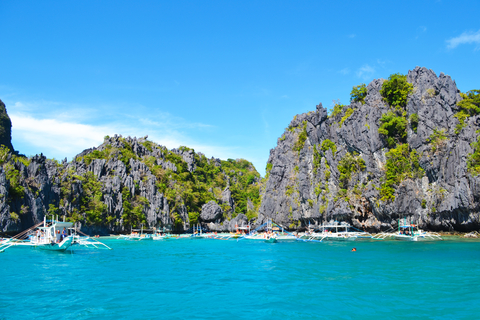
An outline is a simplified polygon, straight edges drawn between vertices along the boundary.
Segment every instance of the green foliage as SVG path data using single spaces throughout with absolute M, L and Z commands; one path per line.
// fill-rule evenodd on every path
M 395 187 L 399 185 L 404 180 L 408 178 L 419 178 L 424 175 L 424 171 L 419 165 L 420 155 L 414 150 L 410 152 L 408 144 L 402 144 L 386 153 L 387 162 L 386 163 L 386 173 L 385 180 L 381 187 L 380 193 L 383 201 L 394 200 Z
M 49 217 L 50 216 L 54 217 L 59 214 L 59 209 L 53 204 L 49 204 L 49 208 L 47 213 Z
M 196 212 L 192 211 L 193 212 L 189 212 L 188 214 L 190 225 L 194 225 L 197 224 L 200 216 L 200 212 Z
M 270 174 L 271 169 L 273 168 L 273 164 L 271 163 L 267 163 L 266 168 L 266 174 L 265 179 L 269 179 L 268 178 Z
M 0 165 L 2 165 L 8 160 L 8 156 L 10 152 L 9 148 L 3 145 L 0 145 Z
M 332 151 L 332 155 L 335 156 L 337 149 L 336 144 L 330 140 L 329 139 L 325 139 L 322 143 L 321 145 L 321 149 L 324 153 L 325 152 L 329 149 Z
M 459 123 L 456 127 L 455 132 L 458 135 L 466 125 L 465 120 L 469 117 L 480 113 L 480 90 L 471 90 L 466 93 L 459 93 L 463 99 L 457 103 L 459 111 L 453 116 L 458 119 Z
M 340 127 L 343 125 L 344 121 L 345 121 L 353 114 L 354 110 L 353 108 L 348 108 L 345 112 L 344 116 L 341 119 L 339 123 Z
M 18 214 L 12 211 L 11 213 L 10 211 L 10 218 L 15 221 L 18 221 L 20 218 Z
M 149 141 L 150 140 L 146 140 L 142 142 L 142 144 L 148 151 L 152 152 L 153 150 L 153 146 L 154 146 L 153 142 Z
M 363 83 L 361 84 L 353 87 L 351 92 L 350 93 L 350 101 L 355 102 L 361 102 L 363 105 L 365 102 L 364 100 L 367 94 L 367 89 L 365 84 Z
M 330 167 L 327 163 L 326 166 L 326 170 L 324 172 L 326 181 L 327 180 L 329 180 L 331 175 Z
M 380 93 L 391 107 L 402 109 L 406 107 L 408 94 L 412 93 L 413 85 L 407 82 L 407 76 L 397 73 L 389 76 L 388 80 L 383 83 Z
M 339 182 L 340 188 L 346 189 L 348 187 L 348 183 L 353 173 L 364 171 L 366 168 L 365 162 L 359 154 L 347 152 L 343 158 L 339 162 L 337 168 L 340 173 Z
M 290 185 L 287 185 L 285 188 L 285 194 L 290 197 L 293 193 L 294 191 L 294 187 Z
M 480 138 L 479 140 L 477 136 L 477 141 L 473 143 L 472 142 L 473 153 L 468 155 L 467 163 L 467 167 L 470 173 L 476 176 L 480 173 Z
M 313 158 L 314 172 L 316 173 L 319 167 L 320 167 L 321 161 L 322 156 L 321 155 L 318 149 L 317 150 L 317 145 L 314 145 L 313 148 Z
M 9 196 L 12 198 L 23 198 L 25 194 L 25 187 L 21 185 L 20 178 L 20 174 L 19 170 L 16 169 L 13 164 L 9 163 L 8 163 L 4 165 L 4 169 L 6 174 L 6 177 L 9 182 L 10 187 L 9 188 Z
M 470 116 L 464 111 L 462 110 L 460 111 L 453 116 L 458 119 L 459 123 L 456 125 L 455 132 L 457 134 L 459 134 L 466 125 L 465 120 Z
M 426 207 L 426 200 L 424 199 L 422 199 L 421 206 L 424 210 Z
M 246 216 L 249 221 L 257 217 L 258 217 L 258 213 L 256 211 L 248 210 L 246 214 Z
M 431 134 L 428 140 L 429 142 L 432 146 L 432 152 L 435 152 L 436 150 L 444 145 L 447 138 L 445 129 L 439 130 L 438 131 L 435 127 L 433 134 Z
M 334 102 L 334 106 L 329 117 L 334 117 L 342 112 L 342 111 L 345 106 L 346 105 L 342 105 L 339 100 L 335 101 Z
M 458 107 L 470 116 L 476 115 L 480 113 L 480 90 L 471 90 L 466 93 L 467 94 L 461 93 L 460 94 L 463 99 L 457 104 Z
M 387 143 L 390 148 L 394 147 L 397 143 L 406 141 L 407 131 L 406 133 L 407 121 L 403 112 L 401 116 L 392 111 L 387 111 L 389 112 L 383 114 L 380 120 L 381 125 L 377 131 L 384 136 L 385 136 Z
M 412 114 L 411 114 L 409 118 L 412 129 L 416 134 L 417 132 L 419 120 L 418 114 L 414 113 Z
M 302 130 L 301 130 L 293 147 L 293 150 L 299 152 L 303 149 L 305 142 L 307 138 L 307 130 L 306 132 L 307 122 L 305 121 L 304 120 L 303 125 Z
M 86 220 L 88 224 L 94 225 L 98 225 L 102 224 L 103 220 L 103 215 L 106 211 L 107 205 L 102 202 L 103 198 L 103 194 L 101 188 L 102 186 L 100 181 L 98 181 L 96 176 L 92 172 L 88 172 L 83 176 L 77 176 L 82 183 L 83 194 L 80 200 L 80 210 L 86 214 Z

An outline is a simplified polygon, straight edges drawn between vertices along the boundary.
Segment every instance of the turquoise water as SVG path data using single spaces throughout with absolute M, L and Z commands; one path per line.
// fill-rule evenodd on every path
M 275 319 L 480 319 L 480 242 L 470 241 L 412 242 L 386 241 L 308 243 L 298 242 L 273 244 L 251 241 L 225 241 L 205 239 L 187 239 L 133 242 L 110 239 L 103 241 L 114 250 L 75 249 L 72 253 L 47 252 L 29 248 L 11 248 L 0 254 L 0 319 Z M 358 252 L 350 252 L 354 245 Z

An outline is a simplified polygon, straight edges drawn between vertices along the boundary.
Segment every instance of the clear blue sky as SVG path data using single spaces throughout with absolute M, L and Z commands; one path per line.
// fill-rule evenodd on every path
M 0 95 L 13 122 L 13 146 L 28 156 L 43 152 L 49 158 L 70 159 L 84 149 L 100 145 L 105 135 L 144 136 L 171 149 L 183 145 L 217 158 L 244 158 L 253 162 L 262 176 L 271 149 L 295 115 L 313 110 L 320 101 L 327 108 L 337 99 L 346 105 L 352 86 L 396 73 L 405 73 L 419 65 L 450 75 L 462 91 L 480 88 L 480 1 L 149 1 L 4 1 L 0 1 Z

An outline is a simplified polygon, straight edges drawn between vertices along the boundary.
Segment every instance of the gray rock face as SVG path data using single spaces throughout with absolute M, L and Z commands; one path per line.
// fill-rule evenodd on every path
M 0 145 L 3 145 L 10 149 L 8 150 L 14 151 L 13 145 L 11 143 L 11 130 L 12 124 L 10 119 L 7 113 L 5 104 L 0 100 Z
M 212 200 L 202 206 L 202 210 L 200 215 L 200 219 L 204 222 L 218 222 L 221 218 L 223 216 L 223 212 L 221 208 L 216 202 Z
M 182 174 L 188 178 L 185 173 L 194 173 L 197 168 L 196 160 L 210 163 L 221 168 L 221 160 L 213 158 L 208 159 L 190 149 L 183 147 L 170 151 L 143 138 L 125 138 L 116 135 L 108 138 L 99 147 L 84 150 L 70 163 L 64 160 L 61 164 L 47 159 L 41 154 L 21 161 L 13 154 L 5 153 L 3 161 L 10 162 L 0 167 L 0 232 L 20 232 L 43 220 L 45 215 L 53 215 L 74 217 L 82 231 L 91 234 L 104 234 L 130 232 L 132 220 L 140 216 L 144 227 L 172 228 L 176 232 L 182 232 L 190 228 L 189 209 L 180 192 L 172 192 L 174 188 L 181 190 L 182 185 L 178 185 L 175 179 L 164 180 L 165 171 Z M 214 200 L 203 206 L 199 221 L 204 226 L 211 225 L 214 231 L 232 231 L 240 215 L 229 221 L 235 208 L 235 203 L 228 185 L 222 193 L 220 188 L 208 191 L 220 203 L 229 209 L 226 215 Z M 18 172 L 18 182 L 24 194 L 12 197 L 11 178 L 6 178 L 12 171 Z M 100 214 L 97 220 L 91 219 L 92 211 Z M 177 155 L 184 161 L 179 163 Z M 249 208 L 254 206 L 250 201 Z M 223 174 L 220 168 L 219 173 Z
M 473 151 L 471 145 L 478 135 L 477 116 L 470 117 L 465 128 L 458 134 L 454 133 L 458 120 L 453 116 L 458 109 L 457 104 L 461 99 L 455 83 L 450 77 L 443 74 L 437 75 L 431 70 L 418 67 L 408 73 L 407 80 L 415 88 L 408 98 L 406 109 L 408 118 L 414 113 L 418 115 L 419 120 L 416 132 L 408 125 L 407 142 L 412 150 L 416 150 L 421 156 L 420 165 L 426 173 L 424 177 L 408 178 L 395 187 L 395 201 L 382 201 L 379 190 L 385 178 L 386 154 L 389 150 L 386 141 L 378 132 L 381 116 L 390 109 L 380 95 L 383 79 L 374 80 L 368 86 L 364 105 L 356 101 L 343 109 L 353 108 L 353 114 L 345 118 L 345 111 L 334 117 L 327 117 L 327 112 L 320 103 L 315 111 L 296 116 L 270 153 L 266 185 L 260 210 L 260 219 L 272 218 L 278 223 L 298 227 L 298 220 L 304 225 L 310 223 L 317 224 L 334 220 L 347 221 L 358 227 L 373 231 L 384 230 L 396 225 L 398 218 L 406 217 L 423 228 L 435 230 L 455 230 L 466 231 L 480 228 L 478 177 L 472 176 L 467 169 L 467 158 Z M 366 168 L 352 175 L 345 190 L 340 189 L 338 164 L 347 152 L 356 152 L 365 162 Z M 434 150 L 429 139 L 435 130 L 444 130 L 447 138 Z M 337 149 L 334 155 L 330 149 L 323 151 L 320 146 L 327 138 L 335 143 Z M 306 131 L 306 138 L 303 144 L 298 146 L 301 132 Z

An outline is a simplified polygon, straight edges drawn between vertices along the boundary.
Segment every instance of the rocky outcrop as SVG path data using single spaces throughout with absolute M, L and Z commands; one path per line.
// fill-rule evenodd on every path
M 102 145 L 82 151 L 73 161 L 59 163 L 39 155 L 27 159 L 5 150 L 0 155 L 0 231 L 13 233 L 21 231 L 43 220 L 44 216 L 55 216 L 75 221 L 82 231 L 91 234 L 103 234 L 128 232 L 135 227 L 155 227 L 171 229 L 176 232 L 183 232 L 191 227 L 191 214 L 200 213 L 194 224 L 210 225 L 215 231 L 232 231 L 238 214 L 233 215 L 236 201 L 227 186 L 230 180 L 239 181 L 234 187 L 240 190 L 246 186 L 240 181 L 243 176 L 243 160 L 228 163 L 228 172 L 223 172 L 222 161 L 218 159 L 208 159 L 202 154 L 197 154 L 191 149 L 185 147 L 169 150 L 143 138 L 125 138 L 116 135 L 112 137 L 107 137 Z M 258 181 L 259 174 L 253 169 L 250 173 Z M 217 199 L 204 204 L 203 199 Z M 217 203 L 225 204 L 225 212 Z
M 471 143 L 476 141 L 480 121 L 478 115 L 466 119 L 466 126 L 458 135 L 454 132 L 459 121 L 454 116 L 458 109 L 457 103 L 462 99 L 454 81 L 442 73 L 438 76 L 431 70 L 418 67 L 408 73 L 407 81 L 414 86 L 406 106 L 407 120 L 413 114 L 418 115 L 418 127 L 408 124 L 406 143 L 420 155 L 420 166 L 424 172 L 423 176 L 405 178 L 395 189 L 393 201 L 382 200 L 380 190 L 385 181 L 386 154 L 390 149 L 385 137 L 378 132 L 382 115 L 391 110 L 380 94 L 384 79 L 373 80 L 368 86 L 364 104 L 357 102 L 343 108 L 343 112 L 336 116 L 328 117 L 326 109 L 319 104 L 316 111 L 296 116 L 270 153 L 267 168 L 267 179 L 260 210 L 260 220 L 271 218 L 280 223 L 294 227 L 308 223 L 319 224 L 333 220 L 347 221 L 359 228 L 375 232 L 396 226 L 397 219 L 405 217 L 423 227 L 432 230 L 453 230 L 466 231 L 480 228 L 479 207 L 479 176 L 472 175 L 467 169 L 467 158 L 473 151 Z M 346 157 L 347 153 L 359 156 L 365 163 L 365 169 L 356 171 L 349 179 L 347 188 L 341 188 L 339 162 Z M 433 147 L 432 138 L 435 130 L 443 133 L 446 138 Z M 322 144 L 328 139 L 337 146 L 334 154 L 331 149 L 322 149 Z M 352 109 L 350 116 L 345 112 Z
M 7 113 L 5 104 L 0 100 L 0 145 L 2 145 L 6 146 L 9 150 L 14 151 L 14 149 L 11 142 L 11 130 L 12 124 L 10 118 Z
M 223 215 L 223 212 L 221 208 L 216 202 L 212 200 L 202 206 L 202 211 L 200 217 L 202 221 L 207 222 L 215 222 L 221 219 Z

